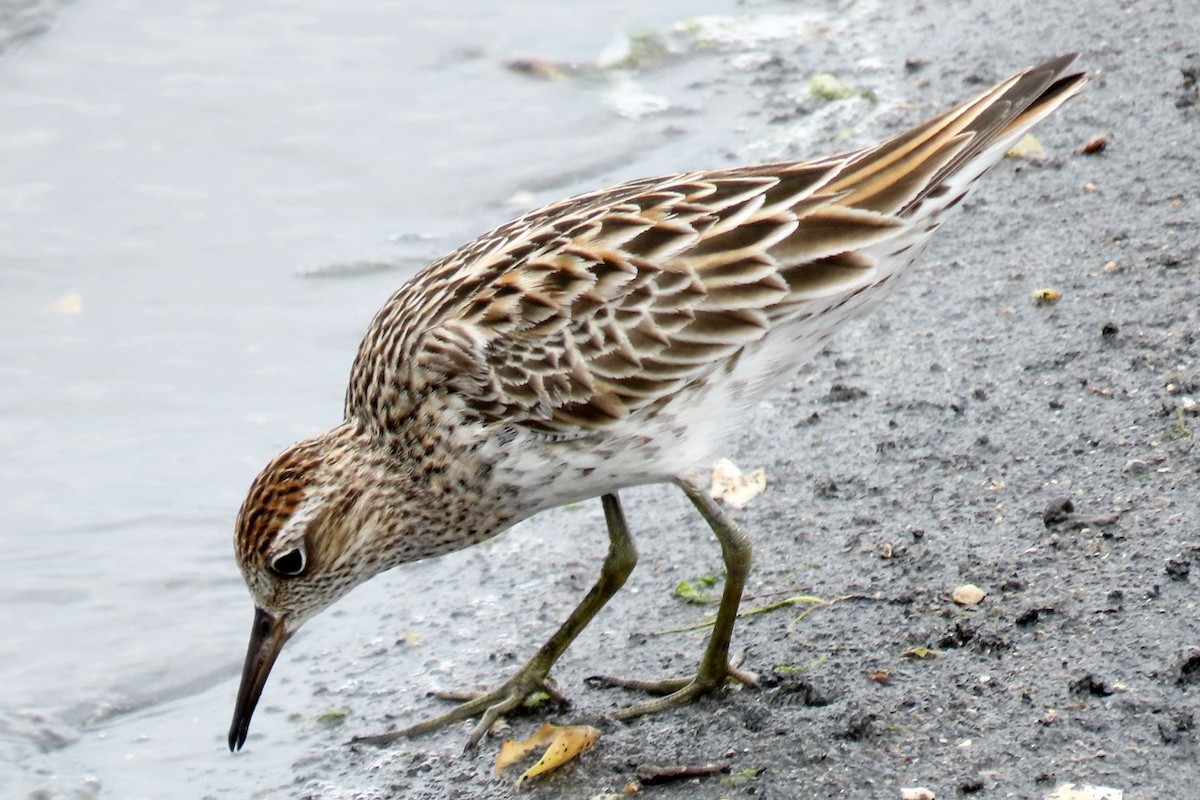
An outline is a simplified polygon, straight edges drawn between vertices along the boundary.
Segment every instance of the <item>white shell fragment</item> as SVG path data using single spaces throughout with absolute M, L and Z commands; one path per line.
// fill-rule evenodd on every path
M 735 509 L 742 509 L 766 489 L 765 469 L 760 468 L 744 474 L 730 459 L 721 459 L 713 464 L 712 481 L 710 495 Z
M 967 584 L 954 588 L 951 595 L 954 602 L 959 605 L 968 606 L 978 605 L 986 596 L 986 592 L 973 584 Z

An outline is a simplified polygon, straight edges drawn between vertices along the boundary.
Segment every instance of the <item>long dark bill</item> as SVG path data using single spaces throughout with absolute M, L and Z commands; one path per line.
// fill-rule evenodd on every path
M 228 740 L 231 752 L 240 750 L 246 740 L 250 721 L 273 665 L 283 646 L 290 637 L 282 622 L 260 608 L 256 608 L 247 652 Z

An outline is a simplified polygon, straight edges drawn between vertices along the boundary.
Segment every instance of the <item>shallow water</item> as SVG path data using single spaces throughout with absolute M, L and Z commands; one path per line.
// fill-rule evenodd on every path
M 612 180 L 713 162 L 737 119 L 707 120 L 711 136 L 685 136 L 693 108 L 674 105 L 670 93 L 715 69 L 700 51 L 670 59 L 648 86 L 635 75 L 551 82 L 514 74 L 502 64 L 517 55 L 583 62 L 620 51 L 629 33 L 665 31 L 699 14 L 795 13 L 792 4 L 747 6 L 728 0 L 588 4 L 383 2 L 256 4 L 209 2 L 0 2 L 0 450 L 0 630 L 0 795 L 154 797 L 185 779 L 193 796 L 249 795 L 255 786 L 282 784 L 294 754 L 264 755 L 250 768 L 222 753 L 251 608 L 229 550 L 232 521 L 249 480 L 275 451 L 338 420 L 345 376 L 359 336 L 377 305 L 416 267 L 529 205 Z M 475 559 L 412 566 L 404 581 L 427 581 L 435 607 L 446 570 L 474 569 Z M 273 680 L 286 686 L 290 668 L 283 664 Z M 387 592 L 383 583 L 363 590 L 370 598 Z

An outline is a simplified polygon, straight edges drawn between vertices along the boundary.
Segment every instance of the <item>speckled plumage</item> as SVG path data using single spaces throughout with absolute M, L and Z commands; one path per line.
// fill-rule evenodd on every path
M 822 160 L 704 171 L 640 180 L 554 204 L 501 226 L 427 267 L 395 293 L 372 320 L 358 352 L 347 393 L 345 421 L 328 433 L 295 445 L 276 458 L 255 481 L 238 519 L 236 556 L 260 611 L 229 743 L 239 747 L 274 656 L 299 625 L 359 583 L 386 568 L 474 544 L 547 507 L 615 492 L 630 485 L 677 480 L 708 459 L 767 391 L 807 360 L 842 323 L 880 301 L 925 246 L 941 219 L 1017 138 L 1081 87 L 1082 75 L 1062 75 L 1075 57 L 1069 55 L 1015 75 L 985 93 L 877 146 Z

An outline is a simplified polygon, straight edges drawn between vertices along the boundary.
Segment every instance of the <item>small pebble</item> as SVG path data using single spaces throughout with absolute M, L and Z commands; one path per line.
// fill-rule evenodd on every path
M 1090 155 L 1098 153 L 1106 149 L 1110 141 L 1109 136 L 1106 132 L 1101 132 L 1089 138 L 1082 146 L 1080 152 L 1084 154 Z

